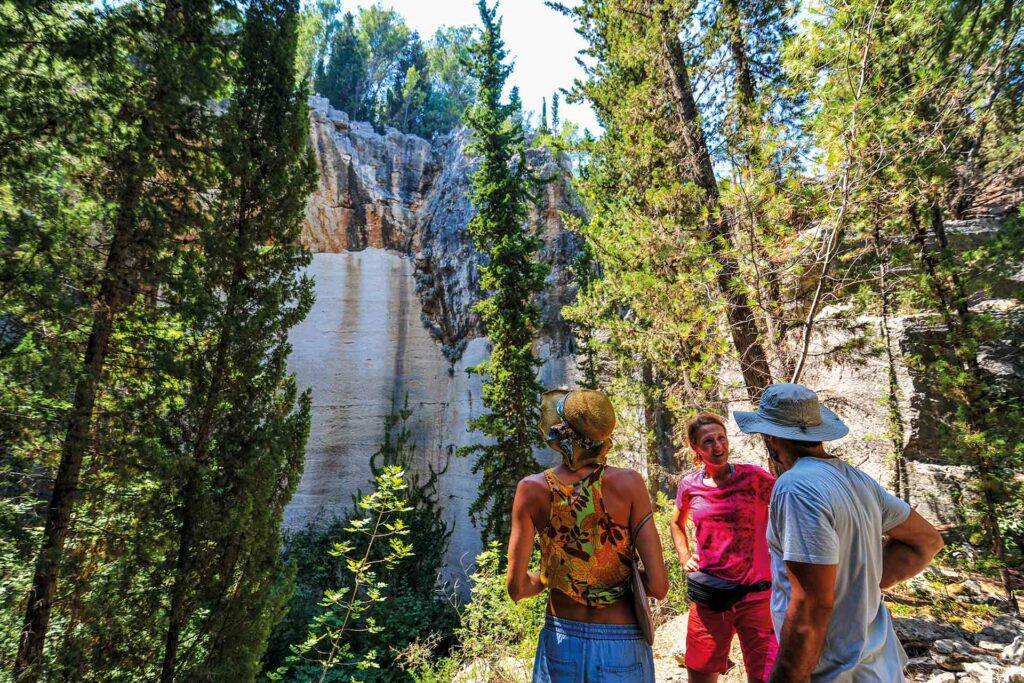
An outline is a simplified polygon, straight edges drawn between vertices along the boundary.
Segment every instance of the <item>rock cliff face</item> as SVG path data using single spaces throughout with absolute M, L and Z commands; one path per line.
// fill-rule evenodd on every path
M 315 254 L 308 273 L 316 279 L 317 303 L 308 318 L 293 330 L 291 364 L 302 387 L 313 390 L 313 420 L 304 476 L 286 513 L 285 526 L 296 529 L 349 511 L 354 493 L 369 488 L 369 460 L 382 441 L 385 417 L 409 398 L 411 438 L 417 447 L 417 468 L 447 469 L 439 482 L 440 502 L 453 533 L 447 559 L 449 578 L 460 578 L 480 548 L 479 531 L 470 524 L 468 509 L 479 488 L 471 460 L 453 457 L 454 450 L 479 438 L 466 431 L 466 421 L 481 412 L 481 379 L 465 371 L 486 357 L 488 347 L 472 305 L 480 296 L 477 268 L 481 261 L 466 228 L 474 212 L 466 194 L 474 160 L 464 154 L 466 135 L 460 131 L 431 142 L 390 129 L 383 135 L 331 108 L 325 99 L 313 98 L 311 137 L 320 169 L 320 184 L 308 203 L 303 241 Z M 944 459 L 937 423 L 943 401 L 930 386 L 926 361 L 918 371 L 906 364 L 905 356 L 919 353 L 931 331 L 914 317 L 889 319 L 862 317 L 833 326 L 828 319 L 845 313 L 824 311 L 811 350 L 812 358 L 802 379 L 851 425 L 851 435 L 836 443 L 834 449 L 893 489 L 899 489 L 926 516 L 939 523 L 957 522 L 950 491 L 964 480 L 965 471 Z M 561 319 L 560 308 L 576 296 L 571 266 L 579 250 L 574 237 L 564 229 L 560 212 L 582 212 L 570 186 L 567 164 L 535 151 L 531 160 L 551 182 L 545 183 L 531 223 L 544 237 L 543 257 L 551 266 L 537 351 L 545 361 L 540 380 L 548 386 L 577 383 L 571 327 Z M 876 339 L 889 339 L 888 350 L 854 363 L 832 360 L 829 352 L 849 339 L 851 325 L 873 331 Z M 1020 377 L 1020 349 L 986 349 L 984 361 L 997 376 Z M 736 460 L 765 464 L 760 440 L 732 433 Z M 951 227 L 970 241 L 984 239 L 994 226 L 982 220 Z M 732 406 L 743 409 L 744 392 L 736 390 Z M 891 382 L 897 390 L 895 405 L 886 404 Z M 637 440 L 622 435 L 620 450 Z M 738 386 L 738 371 L 724 379 Z
M 475 250 L 466 227 L 474 212 L 466 192 L 474 161 L 464 155 L 465 133 L 457 132 L 431 142 L 390 129 L 383 135 L 331 108 L 325 99 L 312 98 L 311 138 L 320 170 L 319 186 L 308 202 L 303 241 L 314 254 L 309 273 L 316 281 L 317 302 L 307 319 L 293 330 L 291 363 L 301 387 L 313 390 L 313 418 L 304 475 L 285 516 L 286 528 L 299 528 L 349 511 L 355 492 L 369 489 L 369 460 L 382 441 L 385 417 L 408 400 L 412 441 L 417 445 L 418 468 L 447 469 L 439 482 L 440 501 L 453 533 L 448 559 L 449 577 L 458 578 L 480 550 L 479 531 L 470 524 L 468 509 L 479 488 L 470 459 L 453 457 L 455 449 L 479 438 L 466 430 L 466 421 L 481 412 L 481 379 L 464 371 L 485 358 L 489 349 L 471 305 L 480 298 L 477 269 L 482 256 Z M 558 312 L 576 294 L 568 268 L 577 252 L 573 236 L 564 230 L 559 212 L 579 213 L 580 207 L 570 188 L 568 167 L 539 152 L 531 159 L 548 181 L 530 222 L 545 238 L 543 257 L 551 266 L 538 351 L 545 360 L 540 379 L 548 386 L 575 382 L 572 335 Z

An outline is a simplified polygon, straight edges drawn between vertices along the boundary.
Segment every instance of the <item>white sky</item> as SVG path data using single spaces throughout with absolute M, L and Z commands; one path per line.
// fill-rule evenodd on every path
M 583 40 L 575 31 L 570 19 L 545 6 L 543 0 L 502 0 L 497 9 L 502 19 L 502 36 L 515 67 L 509 84 L 518 86 L 524 109 L 539 114 L 542 98 L 547 98 L 550 112 L 551 94 L 560 88 L 569 88 L 575 78 L 584 76 L 575 60 L 578 51 L 586 46 Z M 475 0 L 377 0 L 381 6 L 393 8 L 404 17 L 408 26 L 426 40 L 441 26 L 480 25 Z M 582 132 L 585 127 L 596 134 L 601 130 L 591 108 L 586 103 L 567 105 L 563 94 L 560 106 L 560 118 L 574 122 Z M 341 0 L 341 10 L 346 11 L 373 4 L 371 0 Z

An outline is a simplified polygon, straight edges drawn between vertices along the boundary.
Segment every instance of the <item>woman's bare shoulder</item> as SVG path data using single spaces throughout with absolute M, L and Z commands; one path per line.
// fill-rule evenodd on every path
M 626 489 L 632 489 L 637 488 L 646 492 L 646 483 L 641 474 L 635 470 L 627 468 L 607 466 L 604 476 L 606 482 L 615 486 L 620 486 Z
M 518 490 L 522 493 L 529 496 L 536 496 L 540 494 L 545 494 L 549 488 L 544 472 L 528 475 L 519 481 Z

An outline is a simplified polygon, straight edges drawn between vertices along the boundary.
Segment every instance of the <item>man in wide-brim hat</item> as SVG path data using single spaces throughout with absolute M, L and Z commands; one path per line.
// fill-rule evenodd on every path
M 944 543 L 935 528 L 903 501 L 892 495 L 865 473 L 826 452 L 823 443 L 844 437 L 850 430 L 836 414 L 821 404 L 813 391 L 799 384 L 777 384 L 767 387 L 755 412 L 734 412 L 734 418 L 742 432 L 761 434 L 775 470 L 780 473 L 771 500 L 767 535 L 772 566 L 772 616 L 780 650 L 770 681 L 777 683 L 878 681 L 884 683 L 902 683 L 906 656 L 894 632 L 889 612 L 881 599 L 881 591 L 924 570 Z

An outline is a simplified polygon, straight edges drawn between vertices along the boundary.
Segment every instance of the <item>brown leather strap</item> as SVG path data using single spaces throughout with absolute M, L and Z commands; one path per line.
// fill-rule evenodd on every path
M 650 512 L 638 522 L 635 528 L 633 529 L 631 539 L 635 546 L 635 540 L 636 536 L 640 531 L 645 524 L 653 517 L 653 512 L 654 511 Z

